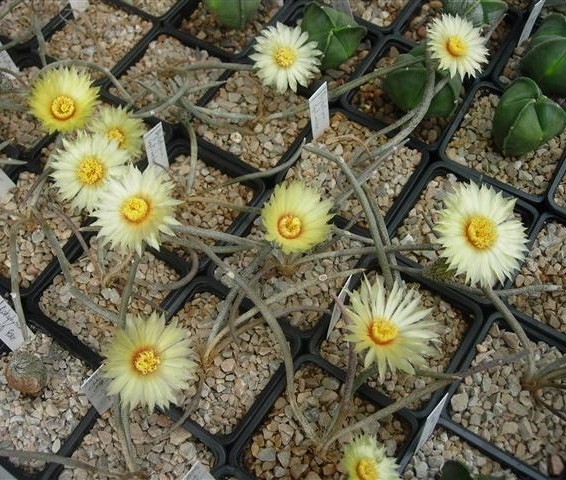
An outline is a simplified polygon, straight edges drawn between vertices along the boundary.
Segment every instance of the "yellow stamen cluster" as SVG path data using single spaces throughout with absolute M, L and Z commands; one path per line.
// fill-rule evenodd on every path
M 463 39 L 458 36 L 450 36 L 446 44 L 447 51 L 454 57 L 461 57 L 467 54 L 468 49 L 466 43 Z
M 115 128 L 113 128 L 109 130 L 107 135 L 110 140 L 116 140 L 118 144 L 119 147 L 121 147 L 125 140 L 125 138 L 124 134 L 121 129 Z
M 363 458 L 357 463 L 356 467 L 356 471 L 357 475 L 360 480 L 378 480 L 377 471 L 376 472 L 375 462 L 371 459 Z
M 77 169 L 77 176 L 79 180 L 82 184 L 89 185 L 95 185 L 104 177 L 105 173 L 105 169 L 103 164 L 100 159 L 94 156 L 87 156 L 80 164 Z
M 146 375 L 155 372 L 161 362 L 160 356 L 151 348 L 145 348 L 136 352 L 133 357 L 132 362 L 135 370 L 143 375 Z
M 139 223 L 145 220 L 149 213 L 149 206 L 148 202 L 144 199 L 139 197 L 134 196 L 127 199 L 123 204 L 121 208 L 121 212 L 126 219 L 130 222 L 135 223 Z
M 295 62 L 297 58 L 297 54 L 295 49 L 287 47 L 279 47 L 274 55 L 275 62 L 280 68 L 287 69 L 291 67 Z
M 281 236 L 287 239 L 292 239 L 296 238 L 300 235 L 302 226 L 301 220 L 297 216 L 291 215 L 283 215 L 279 220 L 277 224 L 278 231 Z
M 392 322 L 384 318 L 379 318 L 373 320 L 368 329 L 368 334 L 371 339 L 375 344 L 379 345 L 383 345 L 387 344 L 391 342 L 397 337 L 398 333 L 398 327 Z
M 477 215 L 471 217 L 468 222 L 465 230 L 465 234 L 469 243 L 478 249 L 485 249 L 491 247 L 497 238 L 497 231 L 496 226 L 492 220 L 484 216 Z
M 76 109 L 75 103 L 71 97 L 65 95 L 61 95 L 56 97 L 53 101 L 51 105 L 51 112 L 54 117 L 59 120 L 66 120 L 72 117 Z

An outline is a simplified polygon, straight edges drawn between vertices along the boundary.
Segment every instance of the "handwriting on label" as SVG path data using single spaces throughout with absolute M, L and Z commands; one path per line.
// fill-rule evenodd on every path
M 166 169 L 169 167 L 169 163 L 167 153 L 164 136 L 163 127 L 161 122 L 160 122 L 150 130 L 144 134 L 144 141 L 148 163 L 162 167 Z
M 311 124 L 313 139 L 315 139 L 322 134 L 325 129 L 330 125 L 329 116 L 329 110 L 327 84 L 325 81 L 313 94 L 309 99 L 309 105 Z
M 5 299 L 0 296 L 0 339 L 13 351 L 20 347 L 24 342 L 24 337 L 18 317 L 16 313 L 6 301 Z
M 108 386 L 111 381 L 109 378 L 103 376 L 101 371 L 102 367 L 100 367 L 81 385 L 81 389 L 90 402 L 101 415 L 110 408 L 114 399 L 107 394 L 107 390 Z

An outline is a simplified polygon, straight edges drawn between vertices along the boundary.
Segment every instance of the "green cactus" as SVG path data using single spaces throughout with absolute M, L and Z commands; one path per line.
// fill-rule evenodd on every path
M 471 21 L 475 26 L 488 25 L 492 25 L 504 14 L 508 7 L 505 1 L 498 0 L 444 0 L 443 5 L 443 11 L 448 14 L 457 15 Z
M 247 22 L 256 14 L 261 0 L 203 0 L 204 5 L 208 11 L 214 13 L 222 25 L 234 29 L 242 29 Z
M 444 465 L 441 473 L 440 480 L 496 480 L 500 477 L 498 477 L 487 475 L 472 476 L 467 467 L 461 463 L 453 460 L 448 460 Z
M 518 156 L 534 150 L 545 143 L 551 138 L 561 133 L 566 125 L 566 112 L 556 103 L 545 96 L 534 81 L 526 77 L 520 77 L 511 84 L 503 94 L 495 111 L 493 119 L 492 135 L 497 149 L 505 156 Z
M 427 76 L 424 53 L 426 48 L 422 45 L 414 48 L 406 54 L 401 54 L 395 62 L 396 64 L 414 58 L 423 58 L 421 62 L 388 73 L 384 79 L 382 85 L 383 90 L 391 99 L 396 106 L 405 111 L 411 110 L 418 106 L 423 97 Z M 454 111 L 460 94 L 461 84 L 459 77 L 455 77 L 450 80 L 448 84 L 435 95 L 426 114 L 427 117 L 447 117 Z M 447 72 L 436 72 L 436 81 L 448 76 Z
M 322 51 L 324 55 L 321 65 L 322 70 L 339 66 L 354 54 L 361 40 L 366 35 L 366 29 L 360 26 L 348 15 L 326 6 L 322 6 L 316 3 L 309 3 L 305 8 L 301 25 L 302 30 L 308 33 L 310 40 L 317 42 L 318 49 Z
M 566 97 L 566 17 L 559 14 L 553 14 L 548 17 L 532 37 L 520 64 L 521 72 L 534 80 L 545 94 Z

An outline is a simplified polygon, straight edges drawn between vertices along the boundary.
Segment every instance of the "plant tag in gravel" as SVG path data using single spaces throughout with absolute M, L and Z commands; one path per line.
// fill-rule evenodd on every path
M 424 444 L 431 436 L 439 420 L 444 407 L 448 398 L 448 394 L 446 394 L 441 400 L 438 405 L 434 408 L 427 418 L 422 429 L 420 437 L 415 450 L 416 454 Z
M 81 385 L 81 389 L 93 406 L 94 406 L 98 413 L 102 415 L 105 411 L 109 409 L 113 402 L 113 397 L 107 396 L 107 388 L 111 380 L 102 376 L 101 372 L 102 366 L 101 366 Z
M 313 134 L 313 139 L 315 139 L 323 133 L 326 128 L 330 125 L 329 116 L 329 106 L 327 86 L 325 81 L 313 94 L 309 99 L 309 106 L 312 132 Z
M 186 475 L 181 480 L 215 480 L 209 471 L 203 464 L 198 461 L 196 462 Z
M 89 1 L 87 0 L 69 0 L 69 3 L 73 12 L 74 17 L 76 17 L 87 9 L 89 5 Z
M 160 122 L 150 130 L 144 134 L 144 141 L 148 163 L 167 169 L 169 168 L 169 164 L 165 142 L 162 123 Z
M 338 297 L 338 301 L 334 306 L 329 324 L 327 333 L 326 340 L 329 340 L 330 336 L 338 321 L 341 316 L 341 310 L 338 305 L 338 302 L 342 303 L 342 305 L 347 294 L 349 284 L 353 275 L 350 275 L 347 280 Z
M 16 185 L 6 173 L 1 169 L 0 170 L 0 196 L 1 196 L 9 192 L 12 188 L 16 187 Z
M 533 7 L 529 16 L 526 22 L 522 31 L 517 45 L 521 47 L 522 43 L 528 39 L 531 33 L 535 23 L 544 5 L 546 0 L 539 0 Z
M 5 469 L 1 466 L 0 467 L 0 479 L 5 480 L 17 480 L 17 478 L 12 475 Z
M 19 348 L 24 342 L 24 338 L 16 312 L 12 308 L 6 301 L 5 299 L 0 296 L 0 339 L 13 351 Z M 34 334 L 28 329 L 28 334 L 30 337 Z
M 20 72 L 17 66 L 12 59 L 9 54 L 7 50 L 2 50 L 0 53 L 0 68 L 8 70 L 16 73 Z M 2 72 L 1 76 L 11 77 L 3 73 Z M 0 41 L 0 47 L 2 44 Z

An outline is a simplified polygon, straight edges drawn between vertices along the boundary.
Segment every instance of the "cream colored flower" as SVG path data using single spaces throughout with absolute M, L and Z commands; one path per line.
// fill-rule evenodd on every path
M 430 50 L 432 58 L 439 60 L 440 69 L 449 71 L 452 78 L 459 74 L 462 80 L 466 74 L 475 77 L 481 70 L 481 64 L 486 62 L 488 52 L 483 39 L 478 28 L 474 27 L 472 23 L 461 17 L 444 14 L 439 18 L 435 19 L 428 29 L 428 40 L 427 45 Z
M 69 132 L 83 127 L 89 119 L 97 102 L 99 88 L 93 86 L 90 76 L 86 73 L 80 72 L 74 68 L 59 68 L 50 70 L 40 74 L 31 87 L 30 94 L 28 101 L 31 113 L 40 120 L 43 126 L 51 133 L 55 131 Z
M 373 436 L 364 435 L 355 438 L 348 444 L 344 447 L 344 451 L 341 466 L 343 470 L 347 475 L 347 480 L 401 480 L 397 471 L 398 467 L 393 459 L 389 458 L 386 454 L 385 449 L 377 444 L 377 440 Z
M 483 185 L 479 187 L 474 183 L 461 185 L 444 199 L 445 208 L 440 213 L 440 219 L 436 228 L 438 236 L 437 241 L 443 248 L 441 256 L 447 259 L 448 267 L 456 271 L 456 274 L 466 274 L 466 282 L 473 284 L 478 283 L 482 286 L 491 286 L 498 280 L 502 283 L 509 278 L 525 257 L 527 239 L 525 235 L 525 229 L 519 220 L 513 217 L 515 199 L 506 198 L 490 187 Z
M 63 139 L 63 149 L 57 151 L 53 157 L 53 162 L 49 164 L 54 170 L 51 176 L 55 179 L 55 184 L 62 199 L 66 201 L 71 201 L 72 206 L 79 209 L 85 208 L 90 212 L 96 207 L 100 195 L 110 179 L 119 177 L 127 170 L 126 165 L 128 157 L 126 153 L 117 149 L 116 144 L 99 135 L 90 136 L 80 131 L 74 141 Z
M 112 380 L 108 388 L 108 394 L 113 395 L 119 394 L 122 403 L 132 409 L 140 404 L 152 411 L 156 405 L 162 408 L 167 408 L 170 402 L 175 402 L 175 396 L 178 391 L 188 387 L 188 381 L 193 375 L 195 364 L 190 358 L 192 353 L 186 330 L 176 326 L 176 322 L 166 326 L 164 317 L 153 313 L 147 319 L 132 315 L 127 316 L 125 329 L 118 329 L 112 341 L 104 355 L 106 359 L 103 369 L 104 375 Z
M 320 195 L 316 190 L 308 188 L 301 182 L 295 181 L 287 185 L 277 185 L 269 201 L 263 206 L 261 214 L 264 226 L 267 232 L 265 238 L 279 245 L 284 253 L 293 253 L 306 251 L 325 240 L 330 230 L 328 222 L 333 216 L 330 212 L 333 203 L 328 200 L 321 200 Z
M 424 356 L 430 356 L 435 350 L 427 344 L 438 336 L 434 331 L 435 323 L 428 318 L 430 310 L 421 308 L 420 294 L 413 290 L 408 290 L 396 282 L 391 292 L 387 292 L 380 277 L 376 277 L 375 282 L 372 286 L 365 276 L 360 288 L 350 295 L 350 305 L 345 309 L 351 322 L 350 331 L 346 339 L 355 343 L 356 352 L 367 350 L 363 367 L 368 368 L 374 361 L 377 365 L 380 381 L 384 380 L 387 369 L 393 372 L 397 369 L 414 375 L 414 366 L 424 365 Z
M 266 86 L 274 85 L 279 93 L 285 93 L 288 87 L 296 93 L 297 84 L 307 86 L 310 79 L 319 73 L 320 61 L 318 57 L 323 54 L 317 48 L 317 42 L 308 42 L 308 34 L 301 31 L 300 27 L 292 28 L 278 22 L 276 26 L 267 27 L 256 39 L 255 52 L 249 57 L 255 62 L 254 66 L 257 70 L 257 74 Z
M 112 106 L 103 106 L 87 127 L 92 132 L 106 136 L 111 140 L 115 140 L 119 149 L 127 152 L 132 160 L 139 156 L 142 150 L 143 140 L 143 136 L 146 130 L 143 122 L 141 119 L 133 117 L 130 111 L 120 106 L 116 107 Z
M 121 178 L 111 180 L 105 190 L 100 197 L 98 209 L 93 214 L 97 219 L 93 225 L 101 227 L 98 236 L 102 238 L 103 243 L 111 243 L 112 247 L 117 248 L 122 251 L 136 251 L 140 256 L 145 243 L 158 250 L 160 245 L 160 232 L 170 235 L 175 235 L 170 227 L 180 223 L 173 217 L 175 208 L 180 202 L 171 197 L 175 188 L 172 183 L 166 180 L 157 167 L 149 166 L 143 173 L 130 164 L 129 168 Z

